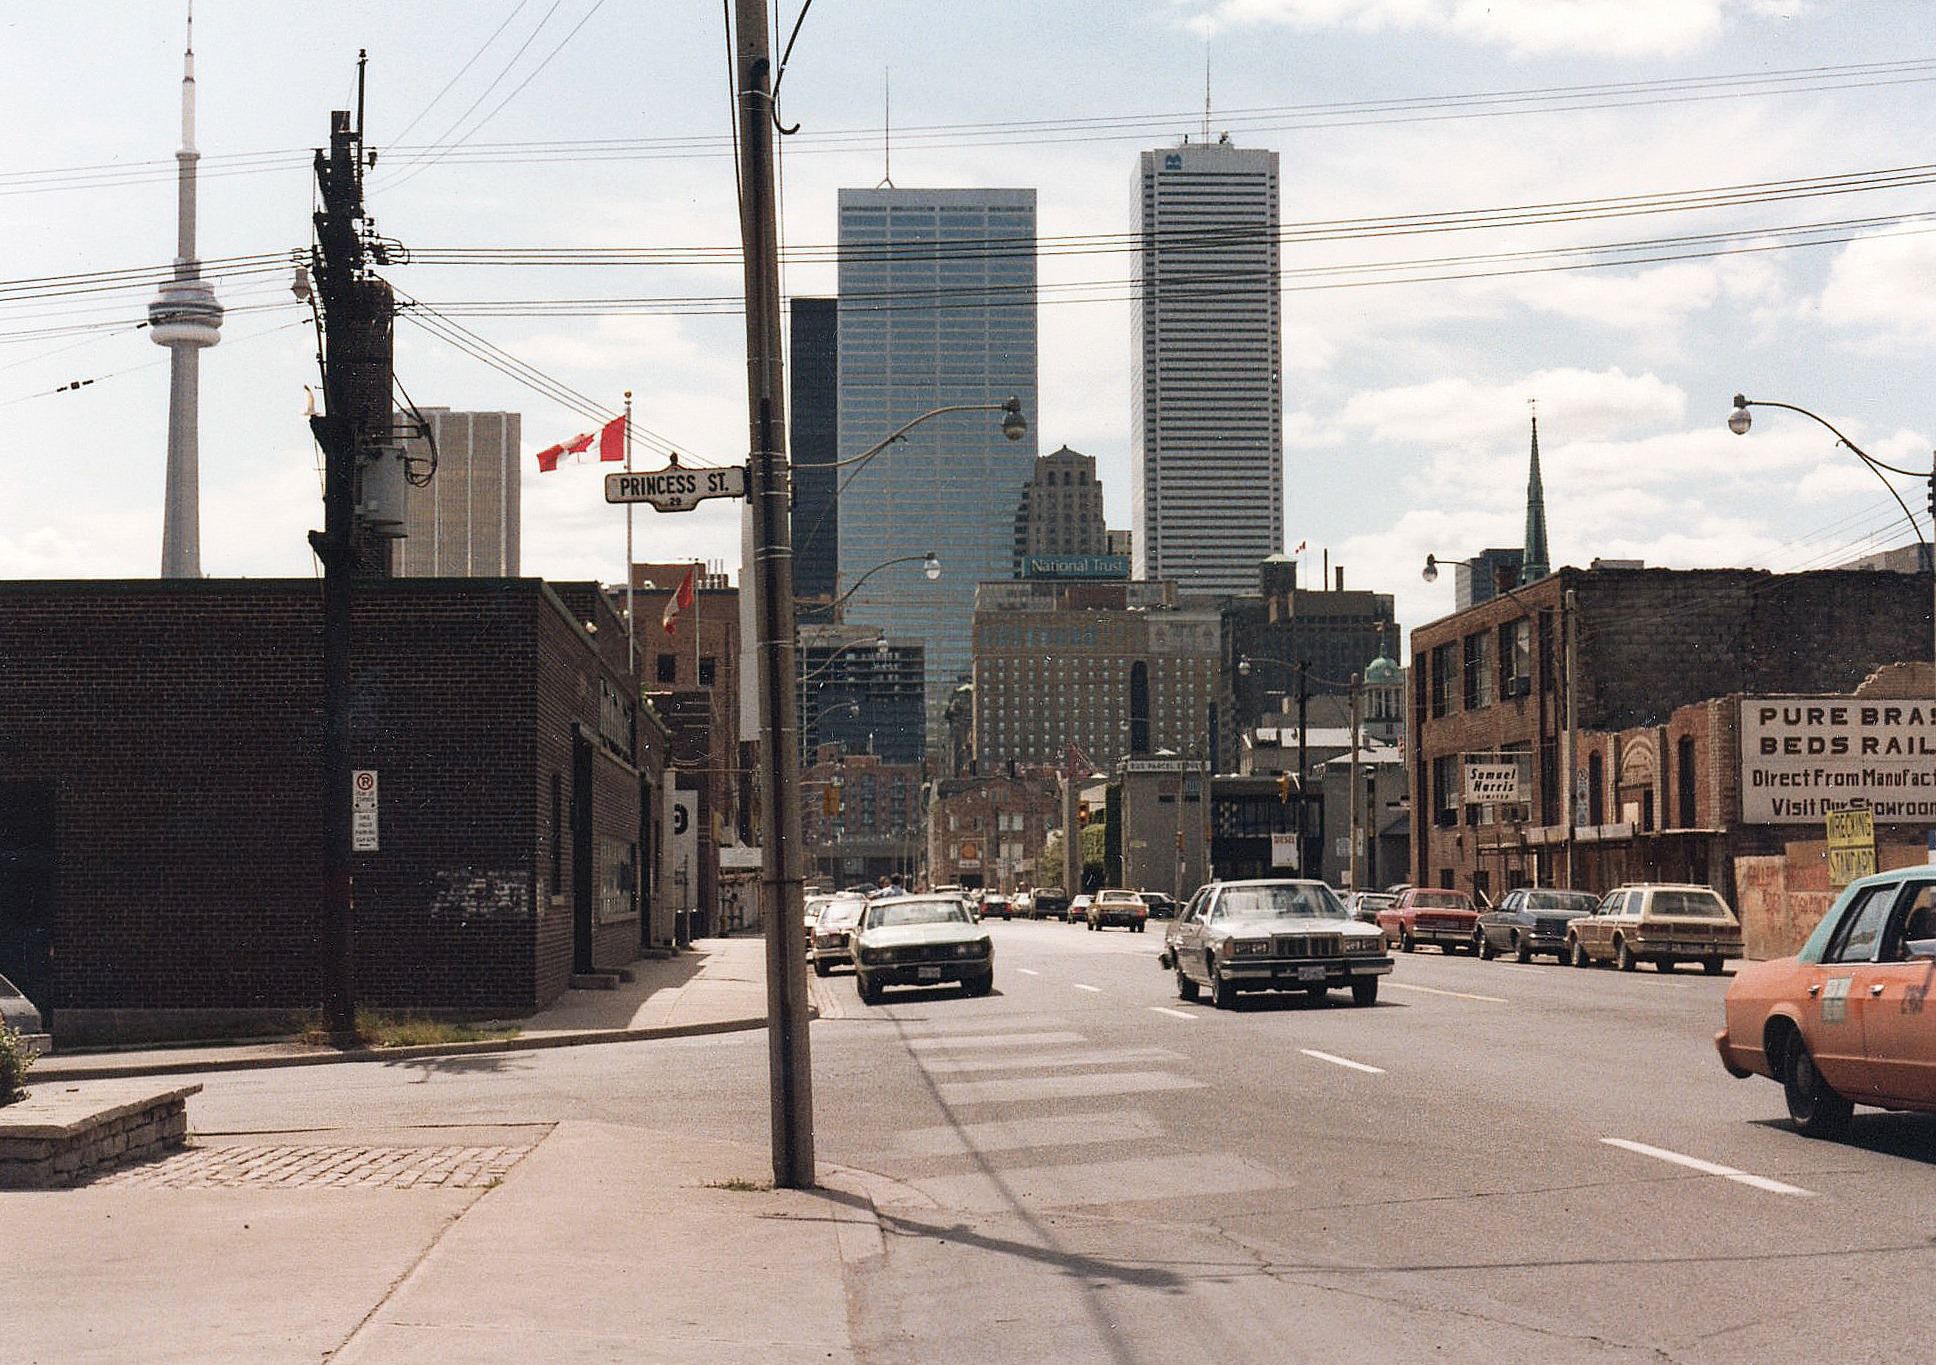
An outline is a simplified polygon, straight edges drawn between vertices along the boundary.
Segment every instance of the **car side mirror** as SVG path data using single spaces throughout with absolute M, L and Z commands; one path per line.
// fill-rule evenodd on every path
M 1911 960 L 1936 960 L 1936 939 L 1905 941 L 1906 957 Z

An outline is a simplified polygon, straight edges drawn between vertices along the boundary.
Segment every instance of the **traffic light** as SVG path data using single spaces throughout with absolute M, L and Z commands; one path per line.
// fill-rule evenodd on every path
M 1090 818 L 1090 804 L 1086 801 L 1079 801 L 1077 805 L 1077 822 L 1079 826 L 1086 826 Z
M 1288 803 L 1291 787 L 1291 779 L 1289 773 L 1280 773 L 1277 777 L 1277 787 L 1280 804 Z

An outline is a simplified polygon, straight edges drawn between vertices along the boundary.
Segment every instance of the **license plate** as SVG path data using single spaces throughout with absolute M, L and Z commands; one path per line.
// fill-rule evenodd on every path
M 1301 981 L 1320 981 L 1325 979 L 1327 975 L 1327 969 L 1321 966 L 1304 966 L 1297 969 L 1297 979 Z
M 941 980 L 941 969 L 936 966 L 925 966 L 917 968 L 917 980 Z

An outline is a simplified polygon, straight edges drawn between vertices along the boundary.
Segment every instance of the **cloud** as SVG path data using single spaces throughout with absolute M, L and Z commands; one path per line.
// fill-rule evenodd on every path
M 1312 30 L 1347 28 L 1361 32 L 1412 31 L 1445 34 L 1505 49 L 1520 57 L 1572 52 L 1621 57 L 1680 56 L 1704 46 L 1721 32 L 1727 10 L 1744 7 L 1724 0 L 1218 0 L 1184 22 L 1203 36 L 1222 29 L 1270 25 Z M 1745 8 L 1761 13 L 1755 0 Z
M 1351 396 L 1335 419 L 1338 425 L 1376 440 L 1456 450 L 1524 448 L 1528 433 L 1527 399 L 1537 397 L 1549 422 L 1560 414 L 1573 439 L 1590 438 L 1681 419 L 1687 407 L 1684 391 L 1651 374 L 1631 375 L 1616 367 L 1596 372 L 1573 369 L 1545 370 L 1511 383 L 1486 385 L 1464 377 L 1448 377 L 1406 386 L 1362 392 Z
M 1870 331 L 1868 340 L 1893 346 L 1904 345 L 1928 346 L 1936 330 L 1936 232 L 1876 234 L 1847 244 L 1836 256 L 1814 310 L 1823 322 L 1834 328 Z

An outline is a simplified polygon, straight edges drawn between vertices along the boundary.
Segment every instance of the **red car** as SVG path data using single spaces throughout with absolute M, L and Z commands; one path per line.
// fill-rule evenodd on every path
M 1418 943 L 1435 943 L 1448 954 L 1456 950 L 1476 951 L 1475 928 L 1479 914 L 1469 896 L 1462 891 L 1430 888 L 1411 888 L 1402 893 L 1396 904 L 1377 912 L 1376 922 L 1389 942 L 1395 943 L 1402 951 L 1412 952 Z

